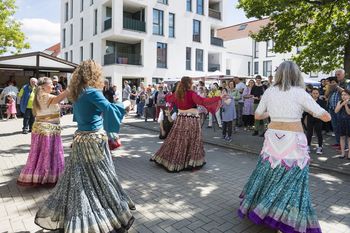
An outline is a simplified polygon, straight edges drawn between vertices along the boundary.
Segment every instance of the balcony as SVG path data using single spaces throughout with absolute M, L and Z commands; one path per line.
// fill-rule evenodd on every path
M 108 30 L 112 28 L 112 18 L 109 18 L 105 20 L 104 23 L 104 31 Z
M 124 53 L 120 53 L 116 54 L 108 54 L 104 55 L 104 65 L 118 64 L 137 65 L 141 65 L 141 56 L 140 54 Z
M 208 72 L 215 72 L 217 70 L 221 71 L 220 70 L 220 64 L 208 64 Z
M 223 40 L 220 38 L 215 37 L 211 37 L 211 45 L 213 45 L 223 47 Z
M 146 32 L 146 23 L 143 21 L 137 20 L 127 17 L 123 17 L 123 28 L 126 29 L 133 30 L 137 31 Z
M 213 9 L 209 8 L 209 17 L 214 18 L 220 20 L 221 20 L 221 12 Z

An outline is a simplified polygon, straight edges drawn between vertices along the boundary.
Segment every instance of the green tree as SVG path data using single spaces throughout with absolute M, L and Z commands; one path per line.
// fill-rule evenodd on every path
M 22 49 L 29 48 L 29 44 L 24 40 L 26 39 L 24 34 L 21 30 L 21 26 L 20 22 L 16 21 L 13 16 L 15 14 L 16 10 L 15 0 L 0 0 L 0 55 L 8 52 L 15 53 L 19 53 Z
M 328 72 L 343 66 L 348 76 L 350 72 L 350 0 L 240 0 L 238 7 L 244 10 L 247 17 L 255 17 L 259 19 L 266 17 L 270 17 L 270 22 L 257 33 L 251 36 L 258 41 L 265 41 L 271 38 L 275 43 L 274 52 L 284 53 L 285 52 L 290 52 L 293 47 L 302 47 L 303 49 L 300 54 L 296 55 L 292 58 L 301 68 L 304 72 L 319 71 Z

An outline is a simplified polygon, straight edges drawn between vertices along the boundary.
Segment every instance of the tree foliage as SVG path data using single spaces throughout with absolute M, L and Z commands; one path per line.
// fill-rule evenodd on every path
M 246 13 L 247 17 L 255 17 L 259 19 L 266 17 L 270 17 L 270 23 L 264 27 L 257 33 L 251 36 L 258 41 L 264 41 L 270 39 L 274 40 L 275 44 L 274 51 L 279 53 L 290 52 L 293 47 L 302 47 L 303 49 L 300 54 L 295 55 L 292 59 L 301 67 L 304 72 L 318 71 L 329 72 L 340 67 L 344 67 L 348 75 L 350 71 L 350 0 L 240 0 L 238 7 L 243 9 Z
M 29 48 L 29 44 L 24 40 L 26 39 L 24 34 L 21 30 L 21 23 L 14 19 L 13 15 L 15 14 L 16 10 L 15 0 L 0 0 L 0 55 L 7 52 L 16 53 L 20 52 L 23 48 Z

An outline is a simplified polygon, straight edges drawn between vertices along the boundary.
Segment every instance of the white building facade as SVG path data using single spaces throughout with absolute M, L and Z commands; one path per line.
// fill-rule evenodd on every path
M 61 0 L 61 38 L 62 58 L 77 63 L 87 59 L 92 59 L 98 62 L 103 66 L 104 76 L 121 89 L 123 81 L 127 80 L 137 85 L 141 82 L 148 84 L 157 83 L 163 80 L 180 78 L 184 76 L 199 77 L 218 70 L 224 73 L 226 68 L 226 54 L 222 39 L 216 37 L 217 30 L 223 26 L 223 14 L 227 13 L 224 8 L 223 0 L 73 0 Z

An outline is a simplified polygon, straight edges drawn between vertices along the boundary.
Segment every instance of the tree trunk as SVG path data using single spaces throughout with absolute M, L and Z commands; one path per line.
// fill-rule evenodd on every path
M 346 78 L 350 78 L 350 36 L 345 46 L 344 61 L 344 68 L 346 76 Z

